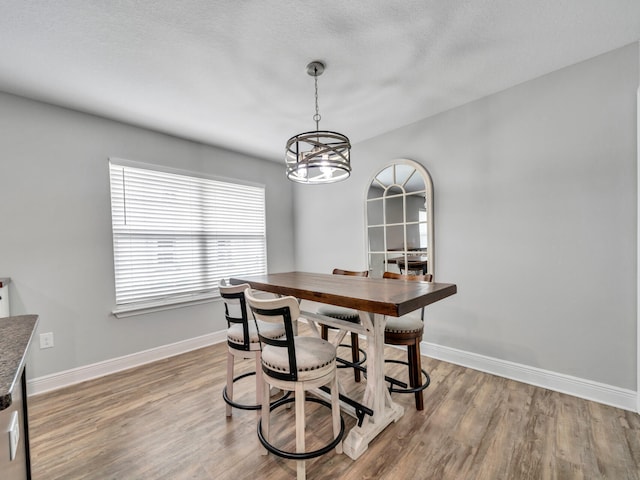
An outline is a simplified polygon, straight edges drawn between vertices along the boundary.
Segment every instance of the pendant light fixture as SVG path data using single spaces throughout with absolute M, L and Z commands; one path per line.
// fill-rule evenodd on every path
M 315 79 L 315 114 L 312 118 L 316 124 L 316 130 L 299 134 L 292 137 L 287 141 L 285 155 L 287 179 L 298 183 L 313 184 L 331 183 L 343 180 L 349 177 L 351 171 L 350 160 L 350 141 L 346 136 L 336 132 L 319 130 L 319 122 L 321 118 L 318 106 L 318 78 L 323 72 L 326 66 L 321 62 L 315 61 L 307 64 L 307 73 Z

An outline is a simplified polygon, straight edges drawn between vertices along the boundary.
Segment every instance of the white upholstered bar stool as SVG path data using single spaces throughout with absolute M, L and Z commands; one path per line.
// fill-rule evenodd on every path
M 309 336 L 294 336 L 293 323 L 301 316 L 297 299 L 290 296 L 273 299 L 257 299 L 252 290 L 248 288 L 245 292 L 246 300 L 257 320 L 263 322 L 258 325 L 258 333 L 262 345 L 263 393 L 262 416 L 258 426 L 258 438 L 267 451 L 281 457 L 297 461 L 297 480 L 304 480 L 306 476 L 305 460 L 325 454 L 335 448 L 336 453 L 342 453 L 342 438 L 344 434 L 344 422 L 340 414 L 338 383 L 336 365 L 336 349 L 331 343 L 320 338 Z M 329 407 L 332 413 L 333 440 L 323 447 L 307 453 L 305 445 L 305 401 L 311 401 Z M 295 400 L 295 418 L 296 452 L 288 452 L 278 448 L 271 443 L 269 438 L 270 424 L 270 410 Z M 271 387 L 294 392 L 294 399 L 285 399 L 269 407 L 270 391 Z M 278 339 L 263 335 L 261 327 L 265 322 L 284 328 L 286 337 Z M 331 403 L 315 397 L 306 397 L 306 392 L 311 389 L 317 389 L 324 386 L 329 386 L 331 393 Z
M 223 398 L 227 404 L 226 409 L 226 416 L 232 416 L 232 407 L 247 410 L 259 410 L 262 405 L 262 375 L 260 343 L 255 322 L 249 312 L 243 292 L 248 288 L 249 284 L 227 285 L 225 281 L 221 280 L 219 286 L 219 290 L 225 306 L 225 316 L 228 325 L 227 336 L 228 351 L 227 356 L 227 378 L 226 385 L 223 391 Z M 234 382 L 251 375 L 256 375 L 256 403 L 251 405 L 235 402 L 233 398 L 233 388 Z M 243 359 L 255 359 L 255 370 L 238 376 L 234 378 L 234 366 L 236 358 Z M 271 338 L 283 338 L 285 334 L 284 327 L 271 323 L 260 325 L 260 330 L 264 336 Z

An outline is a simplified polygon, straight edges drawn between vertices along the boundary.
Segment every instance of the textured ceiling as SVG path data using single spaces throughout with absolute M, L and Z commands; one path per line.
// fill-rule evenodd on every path
M 328 68 L 319 79 L 320 128 L 345 133 L 354 143 L 639 40 L 640 36 L 640 0 L 326 0 L 320 1 L 268 0 L 152 0 L 0 0 L 0 90 L 96 114 L 281 162 L 286 140 L 295 133 L 314 129 L 313 79 L 306 74 L 305 65 L 316 58 L 325 62 Z

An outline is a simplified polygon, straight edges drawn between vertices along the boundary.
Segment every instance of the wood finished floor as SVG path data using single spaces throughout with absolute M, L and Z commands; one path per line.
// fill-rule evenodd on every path
M 431 372 L 432 384 L 425 392 L 425 411 L 416 412 L 411 395 L 394 394 L 393 398 L 406 408 L 404 417 L 387 428 L 357 461 L 333 452 L 307 463 L 307 479 L 438 479 L 640 479 L 640 415 L 423 357 L 423 365 Z M 221 393 L 225 378 L 226 345 L 220 344 L 46 394 L 30 397 L 30 415 L 33 480 L 80 479 L 102 480 L 183 479 L 295 479 L 295 462 L 257 454 L 256 412 L 235 410 L 232 418 L 227 419 Z M 330 438 L 328 410 L 309 406 L 307 447 Z M 293 409 L 280 409 L 273 421 L 274 436 L 281 445 L 290 445 L 293 437 L 285 431 L 293 426 Z M 252 377 L 237 383 L 237 392 L 244 401 L 251 401 Z M 348 370 L 339 371 L 343 386 L 350 388 L 352 376 Z M 403 358 L 404 352 L 386 346 L 388 358 Z M 251 369 L 251 361 L 244 361 L 236 372 Z M 344 414 L 348 430 L 355 420 Z

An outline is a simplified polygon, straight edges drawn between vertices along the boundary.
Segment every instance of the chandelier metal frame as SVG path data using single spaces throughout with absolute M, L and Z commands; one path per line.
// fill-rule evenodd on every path
M 325 65 L 321 62 L 315 61 L 307 64 L 307 73 L 315 79 L 315 114 L 312 118 L 316 124 L 316 130 L 302 133 L 293 136 L 287 142 L 285 151 L 286 173 L 288 179 L 297 183 L 314 184 L 334 183 L 348 178 L 351 172 L 350 157 L 350 140 L 341 133 L 319 129 L 320 117 L 318 103 L 318 77 L 325 71 Z

